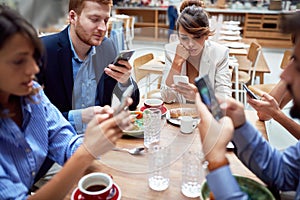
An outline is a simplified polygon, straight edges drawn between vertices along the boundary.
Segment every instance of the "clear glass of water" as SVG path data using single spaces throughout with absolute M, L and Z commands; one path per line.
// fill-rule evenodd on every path
M 201 153 L 189 151 L 184 153 L 182 163 L 182 177 L 181 192 L 186 196 L 191 198 L 195 198 L 200 196 L 201 192 L 201 185 L 205 177 L 204 173 L 204 169 L 202 164 L 203 154 Z
M 161 191 L 166 190 L 169 186 L 169 177 L 170 157 L 170 148 L 166 147 L 162 147 L 158 145 L 150 145 L 149 152 L 149 171 L 150 171 L 148 180 L 149 186 L 152 189 L 156 191 Z
M 161 115 L 161 110 L 157 108 L 147 108 L 149 109 L 145 109 L 143 113 L 144 132 L 144 146 L 147 148 L 149 148 L 150 144 L 152 144 L 159 143 L 160 139 L 160 134 L 162 126 L 161 125 L 161 119 L 162 113 Z

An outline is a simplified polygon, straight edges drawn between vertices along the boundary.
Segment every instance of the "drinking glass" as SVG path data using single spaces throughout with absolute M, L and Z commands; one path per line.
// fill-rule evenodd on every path
M 186 196 L 192 198 L 199 197 L 201 193 L 201 185 L 204 179 L 204 169 L 202 163 L 203 154 L 201 153 L 189 151 L 184 153 L 182 163 L 183 161 L 182 170 L 182 177 L 181 192 Z
M 147 108 L 149 109 L 145 109 L 143 113 L 144 125 L 144 146 L 147 148 L 149 148 L 150 144 L 158 144 L 160 140 L 160 134 L 162 126 L 161 114 L 161 110 L 157 108 Z
M 171 158 L 170 152 L 170 148 L 166 147 L 162 147 L 158 145 L 150 145 L 149 152 L 149 168 L 150 172 L 148 180 L 149 186 L 152 189 L 156 191 L 161 191 L 166 190 L 169 186 L 169 174 L 170 156 Z

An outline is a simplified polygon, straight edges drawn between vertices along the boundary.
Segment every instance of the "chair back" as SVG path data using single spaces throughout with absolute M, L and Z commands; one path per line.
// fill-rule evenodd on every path
M 255 76 L 256 69 L 257 63 L 259 59 L 261 51 L 261 47 L 258 43 L 254 42 L 253 41 L 250 45 L 247 56 L 247 58 L 251 63 L 251 67 L 249 69 L 249 76 L 252 72 L 251 79 L 251 85 L 253 85 L 254 84 Z
M 285 50 L 282 60 L 280 67 L 281 69 L 285 69 L 290 60 L 290 59 L 292 55 L 292 51 L 290 50 Z
M 146 54 L 136 58 L 133 63 L 134 71 L 135 76 L 137 84 L 141 79 L 143 79 L 148 73 L 148 72 L 141 70 L 139 70 L 139 67 L 148 62 L 154 58 L 154 55 L 151 53 L 147 53 L 149 54 Z

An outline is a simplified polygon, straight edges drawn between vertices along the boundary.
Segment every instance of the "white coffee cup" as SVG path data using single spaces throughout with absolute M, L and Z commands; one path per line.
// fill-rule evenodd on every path
M 81 192 L 82 195 L 85 199 L 90 200 L 106 199 L 110 193 L 111 190 L 113 186 L 113 181 L 111 177 L 107 174 L 98 172 L 94 172 L 86 175 L 81 178 L 78 183 L 78 187 Z
M 180 127 L 180 131 L 185 134 L 187 134 L 192 133 L 197 124 L 197 121 L 195 120 L 190 116 L 182 116 L 181 121 Z

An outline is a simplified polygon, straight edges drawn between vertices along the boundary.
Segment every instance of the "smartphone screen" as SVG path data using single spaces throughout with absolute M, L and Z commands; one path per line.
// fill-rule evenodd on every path
M 223 114 L 218 102 L 216 98 L 212 87 L 209 81 L 209 79 L 207 75 L 204 75 L 206 76 L 196 78 L 195 81 L 195 85 L 197 86 L 202 102 L 207 106 L 209 110 L 212 114 L 217 121 L 223 117 Z
M 122 65 L 117 63 L 121 60 L 123 60 L 128 61 L 131 57 L 135 51 L 133 50 L 123 50 L 125 51 L 121 51 L 117 57 L 115 59 L 112 64 L 116 65 L 117 66 L 124 66 Z
M 126 103 L 127 99 L 128 98 L 132 95 L 134 88 L 133 84 L 132 86 L 131 84 L 124 92 L 121 98 L 121 102 L 119 106 L 117 108 L 115 112 L 117 114 L 121 112 L 121 111 L 126 109 L 127 101 Z

